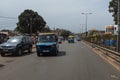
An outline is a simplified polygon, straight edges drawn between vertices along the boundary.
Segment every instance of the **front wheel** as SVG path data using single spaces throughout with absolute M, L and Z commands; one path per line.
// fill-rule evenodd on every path
M 32 53 L 32 47 L 30 46 L 28 50 L 28 53 Z
M 58 50 L 56 49 L 54 54 L 52 55 L 57 56 L 58 54 Z

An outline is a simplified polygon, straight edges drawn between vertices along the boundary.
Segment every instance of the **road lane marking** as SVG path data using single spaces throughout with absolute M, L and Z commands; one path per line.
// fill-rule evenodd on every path
M 84 47 L 79 47 L 82 48 L 86 48 Z
M 40 61 L 43 63 L 45 63 L 47 61 L 43 59 L 43 60 Z

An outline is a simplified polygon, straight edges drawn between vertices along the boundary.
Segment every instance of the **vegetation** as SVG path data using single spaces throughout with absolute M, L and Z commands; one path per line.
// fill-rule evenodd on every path
M 45 26 L 41 31 L 42 32 L 51 32 L 51 30 L 49 26 Z
M 62 30 L 61 37 L 62 35 L 65 39 L 66 38 L 73 33 L 69 32 L 71 31 L 65 30 L 63 32 Z
M 18 18 L 19 20 L 19 22 L 17 24 L 17 28 L 15 30 L 20 32 L 23 33 L 31 33 L 29 32 L 33 33 L 36 33 L 37 31 L 41 32 L 42 28 L 43 30 L 44 28 L 46 24 L 46 23 L 42 17 L 36 12 L 35 12 L 32 10 L 26 9 L 28 10 L 26 10 L 20 14 Z M 31 32 L 30 30 L 31 28 Z
M 117 23 L 117 18 L 118 6 L 118 0 L 111 0 L 109 3 L 109 12 L 113 14 L 111 15 L 114 17 L 114 21 L 116 25 Z

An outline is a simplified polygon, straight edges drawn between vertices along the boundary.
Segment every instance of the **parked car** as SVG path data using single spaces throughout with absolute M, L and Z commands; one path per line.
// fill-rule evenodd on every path
M 58 54 L 59 48 L 57 37 L 54 33 L 41 33 L 38 37 L 38 41 L 36 45 L 37 56 L 40 56 L 42 54 L 51 54 L 56 56 Z
M 5 56 L 5 54 L 7 54 L 11 53 L 15 55 L 20 55 L 18 56 L 22 55 L 25 50 L 28 50 L 29 53 L 33 52 L 32 51 L 32 41 L 31 37 L 27 36 L 15 36 L 9 39 L 8 40 L 8 41 L 3 43 L 3 44 L 0 45 L 0 52 L 1 56 Z

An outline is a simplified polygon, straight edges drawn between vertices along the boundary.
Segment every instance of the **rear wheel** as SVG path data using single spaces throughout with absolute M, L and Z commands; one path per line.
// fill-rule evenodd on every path
M 30 46 L 28 50 L 28 53 L 32 53 L 32 46 Z
M 19 57 L 20 56 L 21 56 L 23 52 L 22 49 L 19 48 L 17 53 Z

